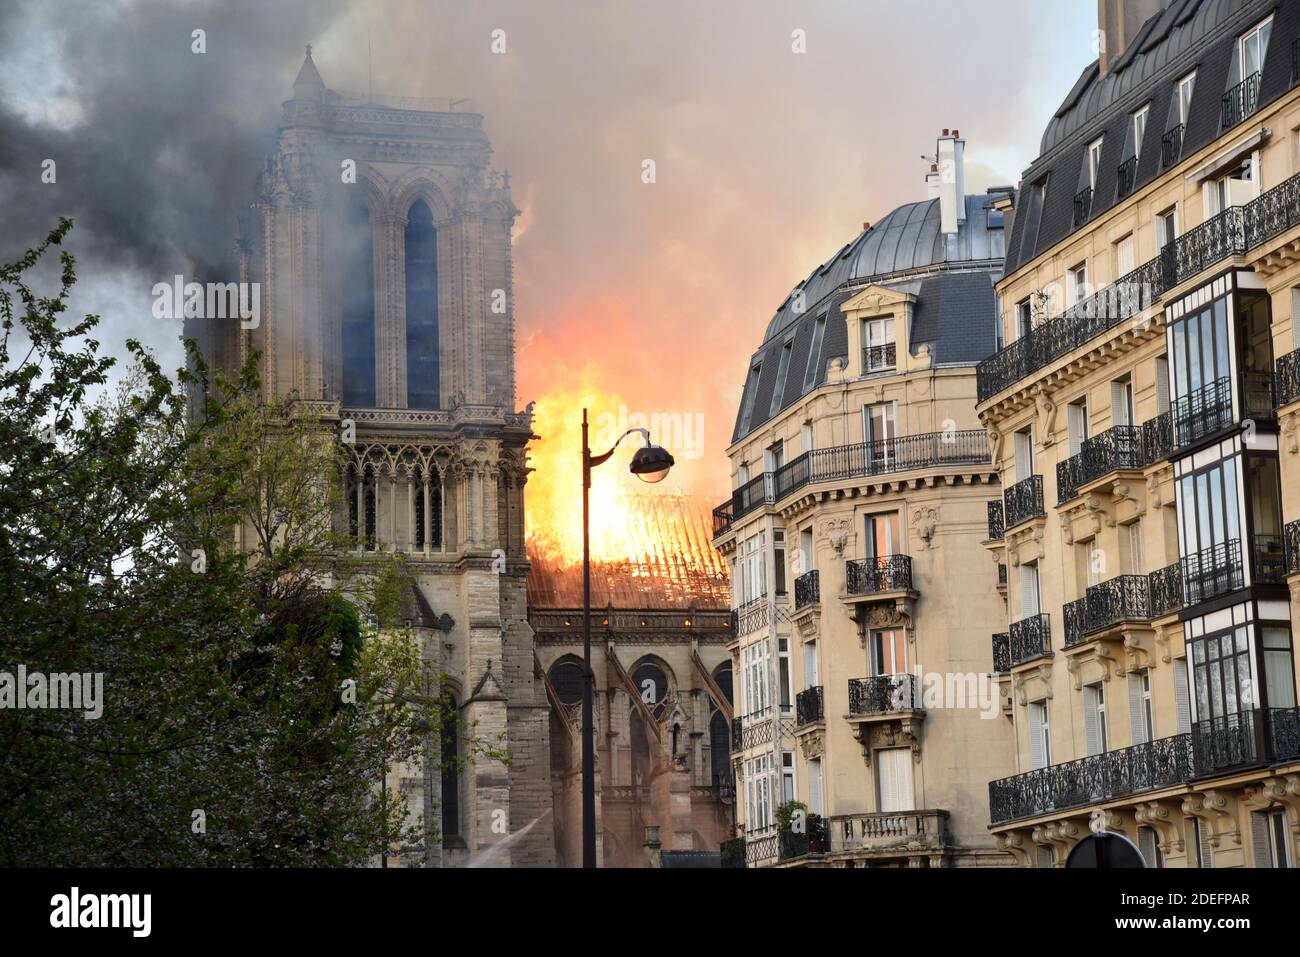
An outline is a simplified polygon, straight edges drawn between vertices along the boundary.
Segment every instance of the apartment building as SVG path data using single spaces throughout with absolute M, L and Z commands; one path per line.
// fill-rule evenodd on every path
M 714 511 L 714 543 L 732 565 L 735 701 L 730 743 L 735 770 L 737 837 L 723 846 L 723 866 L 943 866 L 1012 863 L 987 830 L 987 782 L 1014 770 L 1009 725 L 991 673 L 984 630 L 1006 615 L 999 568 L 985 549 L 988 498 L 999 493 L 987 437 L 975 414 L 975 364 L 997 348 L 994 283 L 1002 272 L 1007 188 L 965 196 L 962 141 L 958 131 L 943 130 L 929 179 L 930 198 L 900 206 L 815 268 L 779 308 L 751 360 L 731 446 L 733 495 Z M 806 816 L 790 820 L 795 801 Z
M 978 416 L 987 428 L 1004 492 L 989 502 L 988 550 L 1008 565 L 1008 624 L 992 636 L 992 661 L 1012 706 L 1017 772 L 989 783 L 990 830 L 1021 866 L 1060 866 L 1094 820 L 1135 840 L 1150 867 L 1294 867 L 1300 853 L 1300 712 L 1297 708 L 1292 586 L 1300 580 L 1300 351 L 1294 316 L 1300 283 L 1300 2 L 1185 0 L 1118 3 L 1099 3 L 1102 29 L 1126 16 L 1137 24 L 1085 71 L 1051 120 L 1010 207 L 1005 276 L 997 286 L 1005 347 L 978 365 Z

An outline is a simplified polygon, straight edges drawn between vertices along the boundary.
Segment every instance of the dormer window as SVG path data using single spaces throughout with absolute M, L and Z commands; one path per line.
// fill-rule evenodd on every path
M 1230 82 L 1235 78 L 1236 82 L 1225 94 L 1222 102 L 1221 125 L 1224 130 L 1236 125 L 1254 113 L 1258 107 L 1261 76 L 1271 30 L 1272 17 L 1270 16 L 1239 37 L 1234 53 L 1233 71 L 1230 75 Z
M 896 350 L 894 321 L 892 317 L 863 320 L 863 374 L 867 374 L 896 368 Z

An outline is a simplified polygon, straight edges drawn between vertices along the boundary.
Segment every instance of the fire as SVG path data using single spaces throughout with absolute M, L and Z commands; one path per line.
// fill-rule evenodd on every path
M 689 489 L 698 463 L 688 462 L 680 475 L 677 467 L 662 485 L 647 486 L 627 471 L 628 462 L 641 437 L 635 434 L 626 438 L 610 460 L 593 470 L 590 503 L 591 554 L 593 567 L 593 604 L 611 603 L 625 607 L 654 607 L 661 604 L 726 605 L 726 566 L 711 544 L 710 498 Z M 589 408 L 590 444 L 597 455 L 614 443 L 625 422 L 612 411 L 627 407 L 621 394 L 598 384 L 598 372 L 586 368 L 572 389 L 553 392 L 536 401 L 533 429 L 541 438 L 530 446 L 530 472 L 525 501 L 527 546 L 535 571 L 530 577 L 530 601 L 569 607 L 580 602 L 582 543 L 581 409 Z

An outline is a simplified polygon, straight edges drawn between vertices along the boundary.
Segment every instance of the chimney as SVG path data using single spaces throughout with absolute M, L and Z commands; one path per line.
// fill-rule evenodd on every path
M 1124 51 L 1148 19 L 1158 14 L 1169 5 L 1169 0 L 1097 0 L 1098 25 L 1095 45 L 1097 49 L 1100 75 L 1104 76 L 1109 70 L 1110 63 Z
M 927 189 L 927 199 L 937 199 L 940 194 L 940 189 L 938 167 L 938 163 L 932 163 L 928 172 L 925 178 Z
M 947 235 L 956 235 L 959 225 L 966 219 L 964 179 L 964 141 L 960 137 L 959 131 L 945 129 L 937 142 L 937 170 L 932 170 L 931 176 L 937 175 L 937 193 L 939 200 L 941 220 L 941 232 Z M 930 184 L 930 175 L 926 182 Z

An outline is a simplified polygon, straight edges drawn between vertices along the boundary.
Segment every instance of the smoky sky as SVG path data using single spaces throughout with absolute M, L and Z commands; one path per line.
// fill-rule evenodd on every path
M 118 352 L 124 336 L 136 336 L 176 363 L 178 327 L 150 317 L 151 286 L 178 273 L 202 279 L 233 279 L 233 241 L 308 42 L 330 88 L 420 97 L 467 97 L 485 118 L 497 168 L 509 169 L 519 217 L 514 248 L 520 406 L 581 381 L 645 412 L 703 412 L 713 472 L 725 486 L 727 445 L 748 357 L 788 290 L 871 221 L 923 195 L 924 161 L 941 127 L 959 127 L 967 141 L 968 191 L 1015 180 L 1034 157 L 1043 126 L 1093 53 L 1094 0 L 952 0 L 583 2 L 347 0 L 209 2 L 0 0 L 0 259 L 34 243 L 62 215 L 73 217 L 81 286 L 75 306 L 104 315 L 104 348 Z M 40 182 L 44 159 L 57 162 L 57 183 Z M 206 53 L 191 52 L 195 29 L 205 30 Z M 791 50 L 795 30 L 804 31 L 806 53 Z M 654 161 L 655 182 L 643 182 L 646 160 Z

